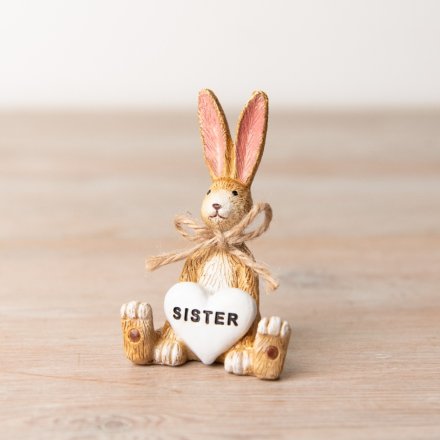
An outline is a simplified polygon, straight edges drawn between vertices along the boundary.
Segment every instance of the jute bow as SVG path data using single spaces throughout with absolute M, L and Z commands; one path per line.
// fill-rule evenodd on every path
M 192 218 L 185 215 L 180 215 L 175 218 L 175 225 L 176 229 L 184 238 L 197 243 L 197 244 L 188 250 L 172 252 L 148 258 L 146 264 L 147 269 L 152 271 L 160 267 L 186 258 L 201 249 L 206 249 L 214 247 L 224 250 L 235 256 L 246 266 L 250 268 L 263 278 L 266 284 L 266 291 L 269 292 L 275 290 L 279 284 L 272 276 L 270 270 L 264 265 L 255 261 L 252 257 L 243 252 L 239 248 L 244 242 L 252 240 L 263 234 L 268 228 L 272 219 L 272 209 L 268 203 L 256 203 L 240 222 L 229 230 L 224 232 L 218 230 L 212 229 L 205 225 L 197 222 Z M 256 218 L 261 212 L 264 212 L 264 220 L 256 229 L 249 232 L 244 231 Z

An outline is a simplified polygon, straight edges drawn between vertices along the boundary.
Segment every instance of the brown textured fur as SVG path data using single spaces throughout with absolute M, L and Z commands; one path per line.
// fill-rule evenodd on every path
M 212 183 L 202 204 L 201 216 L 205 224 L 212 228 L 217 228 L 224 232 L 237 224 L 252 207 L 252 199 L 250 186 L 262 156 L 267 128 L 267 96 L 262 92 L 255 92 L 240 116 L 239 127 L 248 108 L 255 98 L 264 103 L 265 113 L 258 115 L 263 122 L 262 133 L 258 133 L 260 141 L 254 153 L 252 167 L 245 181 L 240 181 L 237 177 L 236 148 L 231 139 L 227 122 L 218 100 L 210 90 L 202 90 L 200 95 L 203 99 L 203 107 L 199 105 L 199 115 L 201 126 L 201 135 L 204 146 L 206 162 L 212 178 Z M 256 333 L 261 316 L 258 310 L 256 319 L 246 335 L 225 353 L 218 358 L 216 362 L 225 362 L 228 355 L 229 361 L 237 363 L 239 372 L 233 371 L 237 374 L 251 374 L 261 378 L 270 379 L 278 378 L 282 370 L 290 334 L 288 324 L 283 321 L 286 331 L 277 335 L 269 332 Z M 177 338 L 168 321 L 158 332 L 153 330 L 151 309 L 148 309 L 150 324 L 146 326 L 138 316 L 131 319 L 124 316 L 123 321 L 124 345 L 127 356 L 135 363 L 154 363 L 172 365 L 180 365 L 189 360 L 198 360 L 197 356 Z M 259 310 L 259 284 L 258 275 L 242 263 L 239 259 L 223 250 L 215 248 L 198 250 L 186 260 L 181 273 L 179 282 L 204 282 L 208 263 L 214 261 L 228 267 L 225 271 L 228 275 L 227 283 L 229 287 L 239 288 L 253 297 Z M 227 215 L 220 217 L 221 210 L 213 211 L 212 203 L 220 200 L 222 208 L 227 205 Z M 130 341 L 129 331 L 135 327 L 141 334 L 140 341 Z M 215 121 L 219 121 L 217 127 L 203 126 L 204 121 L 211 120 L 203 115 L 206 111 L 211 112 L 208 116 Z M 216 171 L 216 154 L 220 154 L 220 158 L 224 163 L 221 174 Z M 244 242 L 239 249 L 254 258 Z M 245 355 L 250 364 L 240 367 L 239 362 Z M 210 277 L 221 276 L 215 271 Z M 217 142 L 221 146 L 217 153 Z M 206 142 L 212 143 L 209 147 Z

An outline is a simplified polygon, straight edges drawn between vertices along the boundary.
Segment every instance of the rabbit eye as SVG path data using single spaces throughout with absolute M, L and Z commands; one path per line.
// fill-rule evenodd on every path
M 235 190 L 233 190 L 232 193 L 235 197 L 236 196 L 238 195 L 238 192 Z
M 206 194 L 209 195 L 211 192 L 211 190 L 209 189 Z

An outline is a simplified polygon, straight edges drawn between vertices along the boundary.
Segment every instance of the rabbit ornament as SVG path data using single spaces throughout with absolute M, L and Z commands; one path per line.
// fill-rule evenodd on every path
M 272 212 L 268 204 L 252 204 L 251 186 L 263 153 L 268 121 L 268 98 L 264 92 L 255 91 L 240 115 L 235 143 L 231 137 L 227 121 L 219 101 L 212 91 L 205 89 L 199 93 L 198 107 L 200 130 L 205 160 L 213 181 L 202 202 L 201 211 L 202 225 L 183 217 L 176 221 L 176 228 L 187 238 L 197 243 L 194 248 L 184 253 L 161 256 L 149 261 L 147 267 L 154 269 L 170 262 L 186 259 L 178 282 L 165 295 L 164 307 L 167 320 L 161 328 L 154 329 L 152 309 L 149 304 L 135 301 L 124 304 L 121 309 L 122 328 L 125 354 L 133 363 L 179 366 L 193 359 L 209 365 L 214 362 L 223 363 L 226 372 L 238 375 L 251 375 L 263 379 L 277 379 L 282 372 L 291 332 L 289 324 L 276 316 L 261 318 L 259 310 L 259 275 L 274 288 L 276 284 L 266 267 L 256 262 L 245 242 L 258 236 L 266 230 L 271 220 Z M 248 233 L 244 231 L 259 213 L 265 214 L 265 220 L 258 230 Z M 194 234 L 189 234 L 184 227 L 192 229 Z

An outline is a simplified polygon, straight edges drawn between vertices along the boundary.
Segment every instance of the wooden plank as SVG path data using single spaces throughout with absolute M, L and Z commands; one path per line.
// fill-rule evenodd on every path
M 440 434 L 440 262 L 440 113 L 435 111 L 408 112 L 326 113 L 285 113 L 272 115 L 266 152 L 254 186 L 254 199 L 271 202 L 276 216 L 269 232 L 250 245 L 256 257 L 270 264 L 282 280 L 278 294 L 262 297 L 262 314 L 280 314 L 292 323 L 294 331 L 282 380 L 272 383 L 225 374 L 221 366 L 207 367 L 195 362 L 178 368 L 133 366 L 123 356 L 119 317 L 119 304 L 135 298 L 151 302 L 157 326 L 163 321 L 162 301 L 165 290 L 178 278 L 179 264 L 146 275 L 143 262 L 147 255 L 188 245 L 172 230 L 173 214 L 189 210 L 196 215 L 209 178 L 203 163 L 194 114 L 107 113 L 99 114 L 0 114 L 0 337 L 0 438 L 234 438 L 371 439 L 438 439 Z

